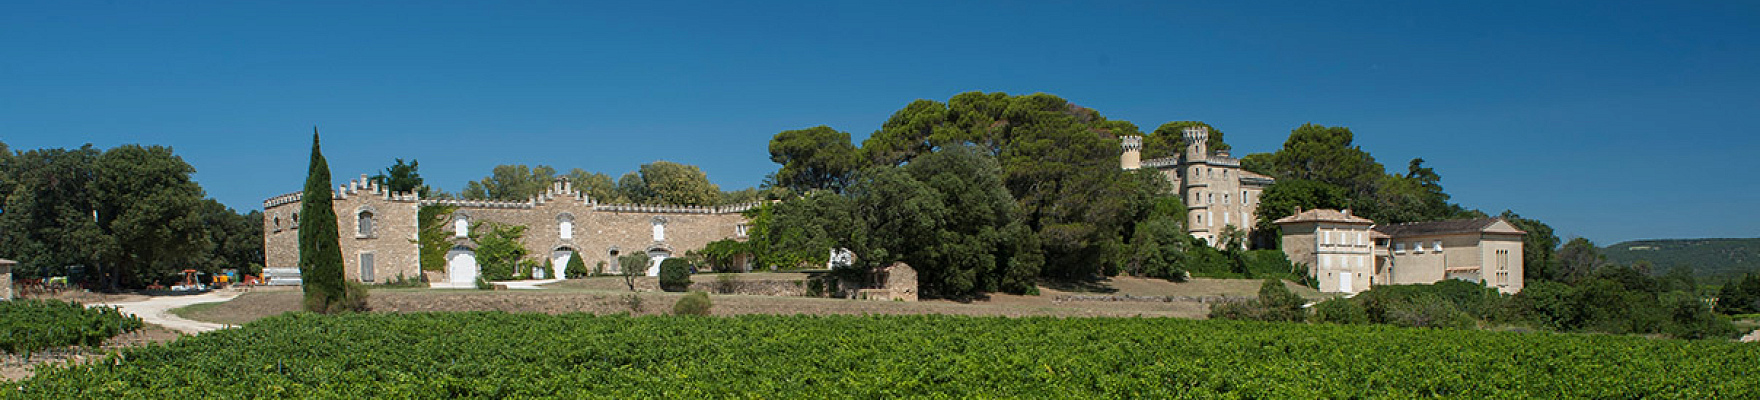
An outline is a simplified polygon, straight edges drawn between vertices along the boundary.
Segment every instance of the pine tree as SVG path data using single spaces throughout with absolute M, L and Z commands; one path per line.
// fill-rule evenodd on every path
M 314 128 L 313 144 L 308 175 L 303 194 L 298 225 L 299 260 L 305 308 L 309 311 L 321 313 L 336 311 L 332 305 L 344 301 L 343 260 L 339 245 L 337 220 L 333 207 L 330 173 L 325 159 L 321 154 L 317 129 Z

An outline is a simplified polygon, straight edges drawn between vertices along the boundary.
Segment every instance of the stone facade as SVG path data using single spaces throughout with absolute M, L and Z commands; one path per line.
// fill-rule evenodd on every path
M 0 259 L 0 300 L 10 300 L 14 297 L 12 279 L 12 269 L 16 262 L 11 260 Z
M 1308 265 L 1322 292 L 1357 292 L 1381 284 L 1430 284 L 1446 279 L 1456 279 L 1481 283 L 1505 293 L 1518 293 L 1523 287 L 1522 237 L 1525 233 L 1502 219 L 1485 218 L 1384 225 L 1372 225 L 1373 221 L 1349 215 L 1348 211 L 1310 210 L 1276 221 L 1282 230 L 1282 248 L 1292 262 Z
M 873 288 L 859 289 L 854 296 L 858 299 L 892 301 L 918 301 L 918 284 L 916 271 L 906 263 L 896 262 L 887 266 L 875 269 L 870 279 L 875 283 Z
M 1211 152 L 1207 147 L 1209 129 L 1205 127 L 1188 127 L 1182 132 L 1187 145 L 1184 153 L 1175 157 L 1141 160 L 1142 136 L 1126 136 L 1122 138 L 1124 150 L 1120 160 L 1121 168 L 1128 170 L 1153 168 L 1159 171 L 1170 181 L 1186 204 L 1189 211 L 1187 224 L 1189 233 L 1214 245 L 1221 245 L 1218 238 L 1226 227 L 1233 226 L 1245 233 L 1250 233 L 1254 227 L 1254 216 L 1263 190 L 1274 182 L 1272 178 L 1240 169 L 1240 160 L 1230 157 L 1228 151 Z
M 522 240 L 531 259 L 541 264 L 550 260 L 551 269 L 526 272 L 533 276 L 547 278 L 562 276 L 571 250 L 579 253 L 588 269 L 604 261 L 607 273 L 619 272 L 615 257 L 632 251 L 648 253 L 657 260 L 702 248 L 711 241 L 744 237 L 745 219 L 741 213 L 757 203 L 723 207 L 696 207 L 600 204 L 574 189 L 567 180 L 558 180 L 543 194 L 523 202 L 422 199 L 412 193 L 390 193 L 367 181 L 365 176 L 338 189 L 335 204 L 348 279 L 380 283 L 400 275 L 413 278 L 420 274 L 416 234 L 418 229 L 417 212 L 423 205 L 443 205 L 455 207 L 450 217 L 455 247 L 448 254 L 447 280 L 454 283 L 472 283 L 477 273 L 474 254 L 475 244 L 468 237 L 472 229 L 483 229 L 486 222 L 527 227 Z M 265 254 L 267 267 L 297 267 L 298 251 L 295 219 L 301 195 L 294 193 L 265 200 Z M 363 269 L 370 262 L 373 268 Z

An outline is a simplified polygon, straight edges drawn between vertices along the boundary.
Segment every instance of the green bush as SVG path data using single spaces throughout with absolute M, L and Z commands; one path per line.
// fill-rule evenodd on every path
M 582 278 L 590 275 L 592 271 L 588 271 L 583 260 L 578 252 L 571 250 L 568 263 L 565 267 L 565 278 L 572 279 Z
M 1362 307 L 1350 299 L 1342 298 L 1336 298 L 1321 302 L 1313 306 L 1311 320 L 1315 322 L 1342 324 L 1366 324 L 1370 322 L 1367 314 Z
M 705 316 L 709 315 L 712 304 L 710 299 L 707 293 L 698 291 L 687 294 L 674 304 L 673 309 L 673 315 L 690 315 Z
M 1281 280 L 1267 278 L 1262 285 L 1257 300 L 1225 302 L 1212 305 L 1209 318 L 1246 320 L 1300 322 L 1306 320 L 1305 300 L 1289 291 Z
M 308 311 L 330 314 L 345 312 L 363 312 L 370 311 L 368 304 L 369 293 L 365 284 L 353 281 L 345 281 L 341 298 L 331 298 L 328 294 L 320 292 L 308 293 L 304 305 Z
M 675 258 L 668 258 L 661 261 L 659 276 L 659 284 L 662 290 L 672 292 L 681 292 L 687 290 L 690 284 L 690 265 L 687 260 Z
M 1406 327 L 1439 328 L 1449 328 L 1464 329 L 1476 326 L 1476 321 L 1452 302 L 1438 295 L 1431 293 L 1422 293 L 1417 296 L 1388 304 L 1383 315 L 1384 321 L 1389 324 Z

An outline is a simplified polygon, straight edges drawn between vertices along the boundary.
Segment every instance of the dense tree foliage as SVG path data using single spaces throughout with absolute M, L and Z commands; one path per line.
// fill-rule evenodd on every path
M 423 198 L 428 198 L 431 194 L 431 189 L 425 184 L 419 173 L 419 162 L 413 159 L 406 165 L 403 159 L 397 158 L 394 165 L 388 167 L 380 173 L 369 178 L 370 182 L 376 183 L 390 191 L 396 193 L 415 192 Z
M 705 206 L 754 201 L 763 196 L 757 190 L 749 189 L 733 192 L 723 192 L 696 166 L 663 161 L 657 161 L 639 166 L 637 171 L 630 172 L 613 181 L 609 175 L 585 171 L 577 168 L 562 176 L 568 179 L 576 190 L 583 192 L 596 202 Z M 467 183 L 460 195 L 464 199 L 510 201 L 525 201 L 547 191 L 558 177 L 555 168 L 550 166 L 500 165 L 493 169 L 491 175 L 480 180 Z
M 1222 131 L 1204 122 L 1198 121 L 1176 121 L 1163 124 L 1144 137 L 1143 142 L 1142 159 L 1172 157 L 1182 154 L 1188 144 L 1184 138 L 1183 129 L 1190 127 L 1204 127 L 1210 129 L 1205 146 L 1212 151 L 1228 150 L 1232 147 L 1224 141 Z
M 1732 280 L 1724 284 L 1718 292 L 1718 299 L 1716 303 L 1716 311 L 1727 314 L 1751 314 L 1760 313 L 1760 275 L 1750 274 L 1738 280 Z
M 13 153 L 0 142 L 0 256 L 21 262 L 14 272 L 23 278 L 83 274 L 72 277 L 94 287 L 132 288 L 173 279 L 181 270 L 192 268 L 209 274 L 230 267 L 250 274 L 262 260 L 261 213 L 240 214 L 204 196 L 203 190 L 189 177 L 195 170 L 165 146 L 124 145 L 103 152 L 89 145 L 76 149 L 40 149 Z
M 519 201 L 525 201 L 546 191 L 555 179 L 555 168 L 543 165 L 532 167 L 524 165 L 498 165 L 492 169 L 491 175 L 480 180 L 468 182 L 460 194 L 462 198 L 476 200 Z
M 1275 152 L 1252 154 L 1242 158 L 1242 168 L 1278 179 L 1267 194 L 1282 185 L 1305 185 L 1299 192 L 1315 194 L 1315 182 L 1335 188 L 1343 193 L 1346 205 L 1329 207 L 1351 208 L 1359 215 L 1383 224 L 1425 221 L 1484 216 L 1480 213 L 1448 202 L 1449 198 L 1440 184 L 1441 177 L 1433 168 L 1425 167 L 1423 158 L 1409 161 L 1405 174 L 1391 174 L 1369 153 L 1354 144 L 1354 133 L 1348 128 L 1306 124 L 1292 131 L 1282 148 Z M 1278 204 L 1274 207 L 1260 206 L 1257 226 L 1272 226 L 1269 221 L 1294 214 L 1291 205 L 1304 205 L 1299 200 L 1289 204 Z M 1291 202 L 1286 197 L 1280 202 Z
M 695 166 L 664 161 L 656 161 L 639 167 L 636 172 L 626 175 L 619 180 L 619 189 L 633 202 L 643 204 L 660 204 L 698 206 L 716 205 L 719 201 L 721 192 L 718 186 L 710 182 L 705 173 Z
M 861 164 L 860 154 L 851 141 L 848 133 L 835 130 L 826 125 L 806 129 L 785 131 L 776 135 L 769 145 L 770 159 L 782 167 L 773 176 L 773 185 L 802 193 L 818 190 L 827 190 L 839 192 L 848 184 L 851 175 Z
M 536 266 L 535 261 L 527 260 L 528 251 L 521 242 L 527 227 L 520 225 L 513 225 L 490 222 L 479 222 L 472 227 L 469 232 L 471 240 L 477 244 L 475 251 L 476 258 L 480 267 L 480 276 L 489 280 L 511 280 L 530 273 L 530 268 Z

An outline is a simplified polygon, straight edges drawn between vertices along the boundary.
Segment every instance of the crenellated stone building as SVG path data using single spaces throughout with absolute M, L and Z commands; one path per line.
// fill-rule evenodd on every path
M 1122 138 L 1124 151 L 1121 157 L 1121 168 L 1128 170 L 1152 168 L 1161 172 L 1170 181 L 1186 204 L 1189 211 L 1187 226 L 1190 234 L 1215 245 L 1222 245 L 1218 238 L 1226 226 L 1234 226 L 1245 234 L 1251 232 L 1254 227 L 1254 216 L 1264 189 L 1274 183 L 1274 178 L 1241 169 L 1239 160 L 1230 156 L 1227 150 L 1211 152 L 1207 146 L 1209 130 L 1206 126 L 1186 127 L 1182 133 L 1187 146 L 1183 154 L 1172 157 L 1141 160 L 1142 136 L 1126 136 Z
M 551 268 L 527 272 L 535 278 L 562 277 L 572 251 L 579 253 L 590 270 L 603 261 L 607 273 L 618 272 L 617 255 L 641 252 L 652 256 L 653 264 L 644 267 L 650 276 L 656 274 L 659 260 L 700 248 L 715 240 L 745 237 L 746 220 L 741 213 L 758 203 L 713 207 L 600 204 L 575 189 L 566 179 L 558 179 L 545 193 L 523 202 L 423 199 L 413 193 L 392 193 L 363 176 L 338 188 L 333 197 L 347 279 L 371 283 L 420 276 L 417 214 L 421 206 L 442 205 L 455 207 L 450 217 L 454 246 L 447 254 L 446 281 L 467 286 L 478 276 L 474 244 L 467 236 L 484 221 L 527 227 L 521 242 L 540 265 L 549 260 Z M 265 268 L 297 268 L 298 254 L 297 231 L 301 192 L 272 197 L 264 202 Z

